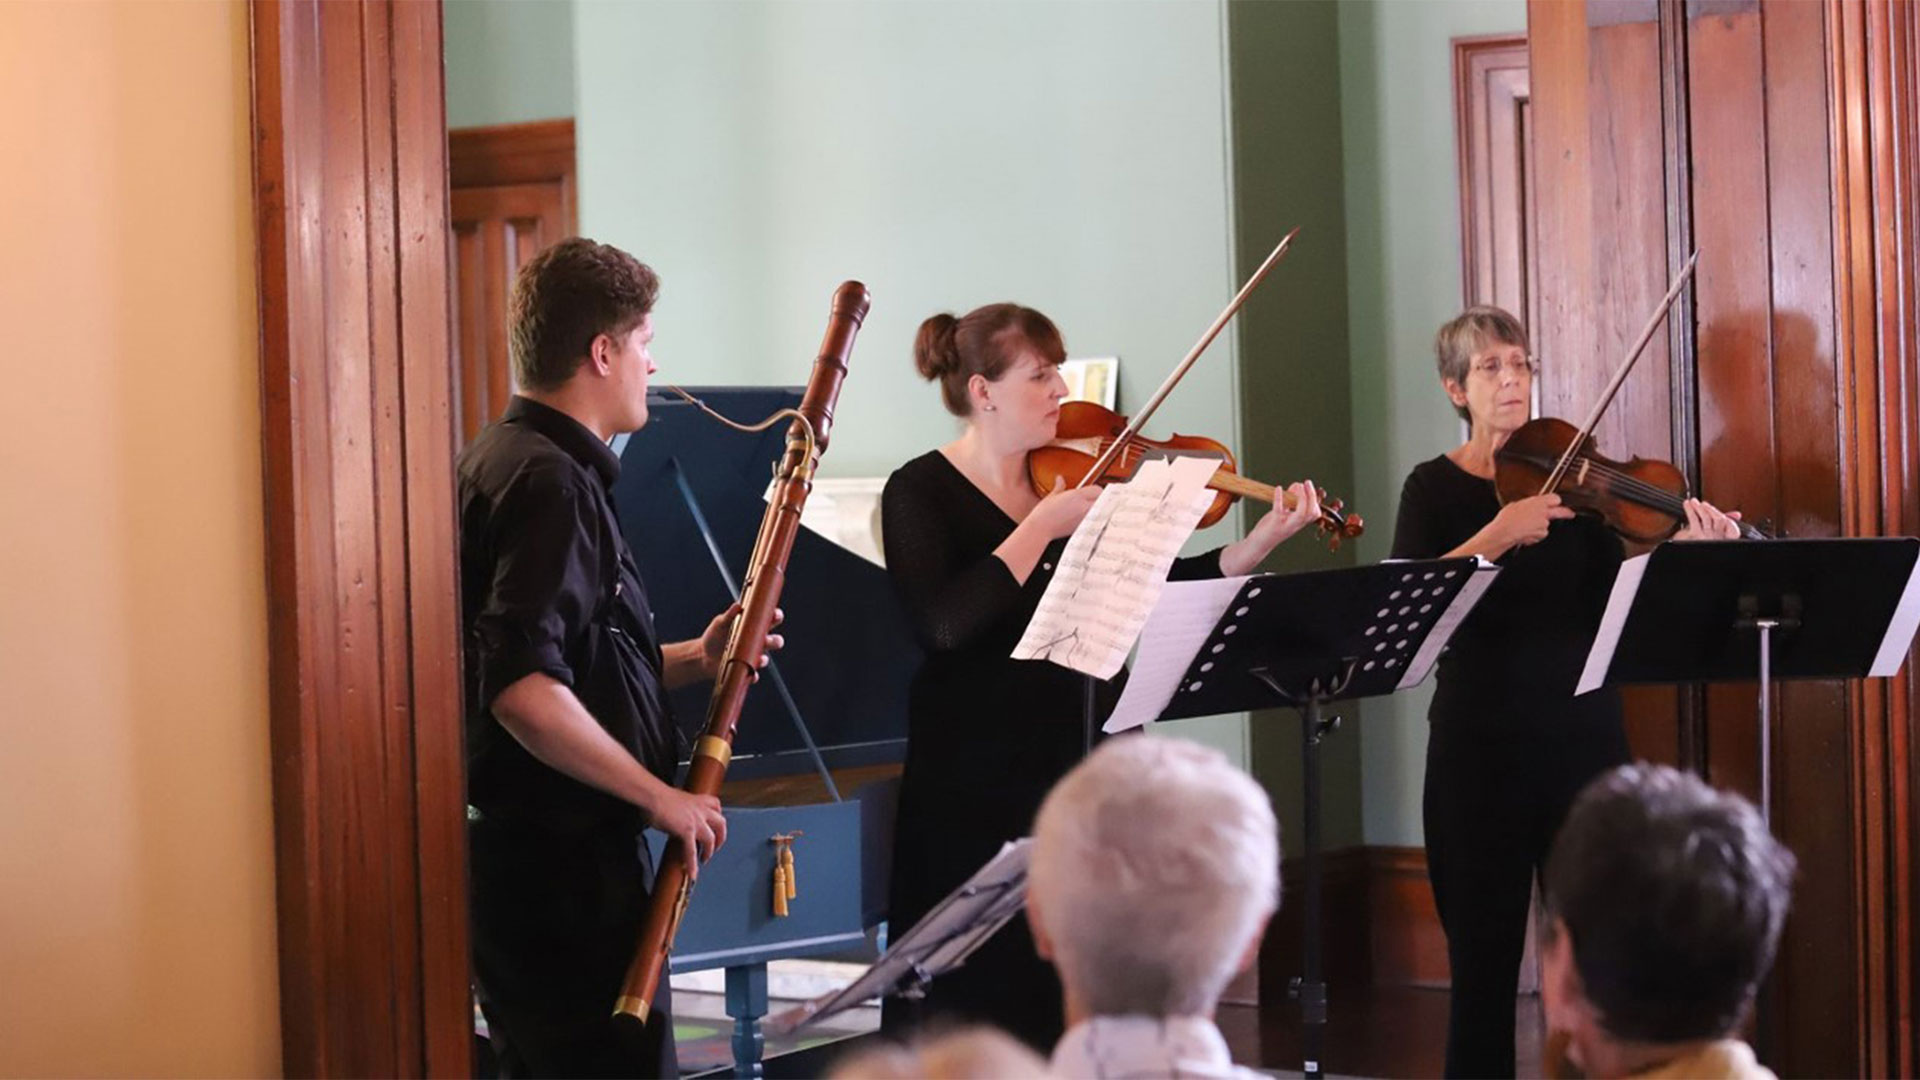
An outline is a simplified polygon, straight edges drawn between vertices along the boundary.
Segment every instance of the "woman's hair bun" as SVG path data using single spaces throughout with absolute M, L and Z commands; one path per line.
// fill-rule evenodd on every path
M 950 313 L 941 313 L 926 319 L 919 328 L 914 345 L 914 357 L 916 368 L 924 379 L 937 380 L 959 369 L 961 362 L 955 337 L 960 320 Z

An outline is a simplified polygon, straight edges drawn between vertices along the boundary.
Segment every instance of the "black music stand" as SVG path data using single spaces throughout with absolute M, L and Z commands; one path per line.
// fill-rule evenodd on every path
M 873 999 L 893 996 L 920 997 L 934 978 L 957 967 L 1023 909 L 1027 889 L 1031 839 L 1024 838 L 1004 844 L 999 853 L 924 916 L 917 924 L 889 942 L 886 952 L 849 986 L 771 1017 L 762 1026 L 783 1035 Z
M 1920 625 L 1920 538 L 1852 538 L 1668 543 L 1623 564 L 1577 691 L 1582 694 L 1603 684 L 1758 681 L 1761 810 L 1770 827 L 1772 682 L 1777 679 L 1839 679 L 1886 676 L 1898 670 Z
M 1164 720 L 1247 711 L 1283 704 L 1300 710 L 1302 721 L 1304 836 L 1304 972 L 1293 984 L 1302 1009 L 1305 1076 L 1320 1077 L 1327 1006 L 1321 967 L 1319 934 L 1321 891 L 1319 820 L 1320 787 L 1319 742 L 1339 724 L 1339 717 L 1321 718 L 1325 703 L 1390 694 L 1422 682 L 1452 634 L 1498 572 L 1497 567 L 1469 558 L 1400 562 L 1291 575 L 1259 575 L 1248 578 L 1196 650 L 1158 718 Z M 1180 585 L 1167 586 L 1177 601 Z M 1150 619 L 1145 634 L 1155 631 Z

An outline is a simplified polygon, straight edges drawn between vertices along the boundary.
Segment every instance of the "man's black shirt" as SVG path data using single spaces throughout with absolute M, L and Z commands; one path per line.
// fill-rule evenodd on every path
M 638 808 L 564 775 L 533 758 L 493 717 L 490 706 L 501 691 L 528 674 L 543 673 L 570 687 L 597 722 L 654 774 L 670 782 L 676 759 L 676 736 L 661 678 L 662 659 L 643 585 L 617 520 L 610 492 L 621 468 L 615 454 L 581 423 L 552 408 L 516 395 L 500 420 L 484 428 L 459 456 L 458 466 L 469 803 L 488 818 L 514 820 L 568 832 L 613 824 L 638 830 L 644 822 Z

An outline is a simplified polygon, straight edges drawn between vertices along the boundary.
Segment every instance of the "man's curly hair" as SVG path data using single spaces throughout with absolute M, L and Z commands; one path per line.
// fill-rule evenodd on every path
M 617 338 L 631 331 L 651 312 L 660 290 L 656 272 L 621 249 L 576 236 L 552 245 L 523 265 L 516 275 L 510 302 L 511 356 L 514 379 L 521 389 L 540 391 L 556 389 L 572 377 L 589 354 L 592 341 L 603 333 Z

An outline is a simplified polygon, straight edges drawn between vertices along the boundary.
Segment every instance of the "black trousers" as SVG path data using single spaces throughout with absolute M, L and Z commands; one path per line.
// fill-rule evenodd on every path
M 1428 744 L 1423 812 L 1429 875 L 1447 941 L 1451 983 L 1445 1074 L 1450 1077 L 1514 1077 L 1517 981 L 1533 884 L 1546 862 L 1553 839 L 1580 789 L 1600 774 L 1630 757 L 1617 710 L 1582 716 L 1565 709 L 1544 711 L 1523 725 L 1479 725 L 1465 718 L 1435 717 Z
M 567 835 L 519 823 L 483 820 L 468 826 L 474 975 L 503 1077 L 677 1077 L 678 1067 L 672 1034 L 670 993 L 664 978 L 646 1026 L 612 1013 L 633 950 L 653 879 L 653 868 L 644 840 L 623 828 Z

